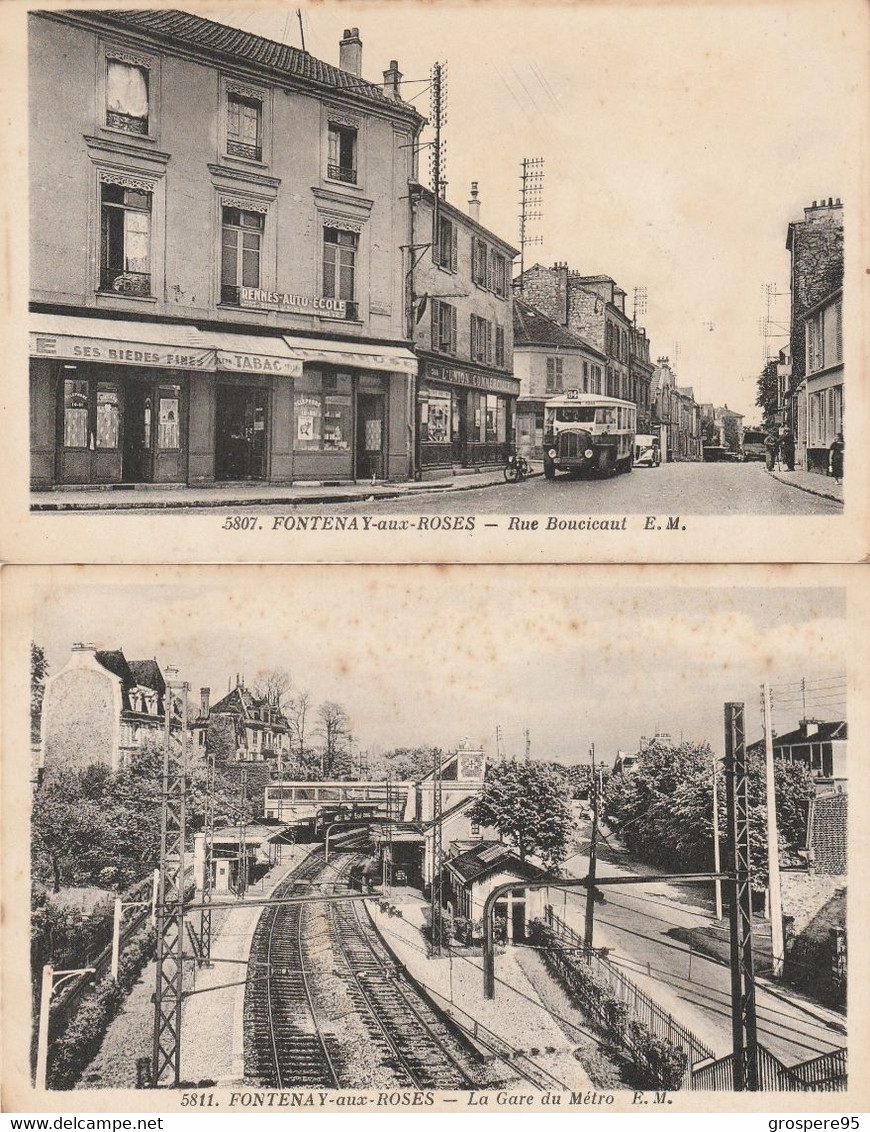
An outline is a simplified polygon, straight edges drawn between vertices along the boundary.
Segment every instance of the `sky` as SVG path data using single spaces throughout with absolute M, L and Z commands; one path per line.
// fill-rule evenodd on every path
M 507 755 L 522 755 L 525 727 L 530 729 L 533 757 L 581 761 L 595 742 L 597 758 L 610 762 L 618 749 L 636 750 L 641 735 L 652 735 L 657 727 L 678 739 L 706 741 L 721 752 L 725 701 L 746 702 L 748 739 L 760 738 L 759 686 L 766 678 L 775 688 L 774 726 L 781 734 L 796 723 L 801 707 L 795 681 L 811 679 L 810 714 L 843 719 L 845 708 L 835 684 L 846 668 L 842 650 L 844 591 L 833 588 L 667 588 L 657 585 L 615 587 L 610 570 L 528 567 L 223 567 L 148 573 L 148 580 L 132 585 L 101 567 L 78 575 L 74 585 L 60 578 L 35 593 L 32 638 L 46 648 L 51 673 L 64 666 L 74 641 L 88 641 L 103 649 L 122 648 L 128 659 L 156 657 L 161 666 L 176 664 L 198 704 L 200 686 L 210 686 L 213 703 L 228 690 L 228 678 L 239 671 L 251 685 L 259 672 L 281 666 L 290 671 L 296 690 L 309 690 L 315 701 L 336 700 L 347 707 L 358 744 L 371 749 L 421 745 L 452 749 L 465 737 L 494 753 L 496 725 L 502 728 Z
M 447 174 L 449 200 L 465 208 L 472 179 L 480 182 L 481 222 L 509 240 L 516 240 L 520 162 L 523 157 L 544 158 L 543 217 L 528 229 L 544 241 L 526 249 L 526 263 L 564 261 L 584 274 L 609 274 L 626 290 L 629 314 L 635 287 L 647 287 L 651 357 L 678 355 L 679 383 L 693 386 L 697 400 L 724 403 L 755 420 L 755 383 L 763 362 L 764 287 L 788 292 L 787 224 L 818 198 L 858 199 L 856 123 L 863 112 L 865 58 L 859 3 L 847 0 L 729 3 L 536 4 L 354 3 L 308 5 L 301 10 L 307 51 L 336 65 L 342 29 L 358 25 L 363 43 L 363 77 L 377 82 L 393 58 L 405 76 L 404 96 L 428 115 L 430 65 L 436 60 L 448 63 Z M 208 4 L 202 14 L 299 47 L 300 32 L 294 9 L 245 10 Z M 788 297 L 776 299 L 770 313 L 774 323 L 788 323 Z M 428 182 L 428 151 L 423 151 L 420 175 Z M 773 338 L 768 345 L 774 354 L 785 340 Z

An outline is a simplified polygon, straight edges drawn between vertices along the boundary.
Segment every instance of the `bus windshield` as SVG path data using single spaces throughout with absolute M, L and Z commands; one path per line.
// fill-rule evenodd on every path
M 611 423 L 609 419 L 605 420 L 601 414 L 612 414 L 612 410 L 606 409 L 596 409 L 592 407 L 570 406 L 556 408 L 556 421 L 560 423 Z

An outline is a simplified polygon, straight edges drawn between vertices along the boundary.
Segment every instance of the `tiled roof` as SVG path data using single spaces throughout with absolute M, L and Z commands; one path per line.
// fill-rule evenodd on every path
M 121 649 L 114 650 L 99 650 L 95 651 L 95 657 L 99 664 L 121 679 L 123 688 L 125 692 L 136 683 L 125 656 Z
M 819 722 L 817 732 L 808 736 L 804 727 L 800 727 L 794 731 L 774 737 L 774 747 L 823 742 L 834 740 L 843 740 L 847 738 L 847 725 L 845 721 L 831 721 L 829 722 Z
M 486 841 L 448 860 L 447 865 L 454 872 L 466 883 L 471 883 L 493 872 L 506 871 L 528 880 L 544 880 L 547 875 L 544 871 L 527 862 L 522 862 L 515 852 L 508 847 L 497 842 Z
M 159 667 L 155 659 L 148 660 L 129 661 L 128 664 L 134 680 L 137 685 L 150 688 L 162 695 L 166 687 L 165 682 Z
M 87 13 L 95 18 L 219 55 L 247 61 L 293 77 L 336 89 L 362 99 L 418 116 L 417 111 L 409 105 L 388 99 L 379 85 L 369 82 L 318 59 L 294 47 L 186 12 L 172 9 L 132 9 L 98 11 Z
M 513 307 L 514 346 L 549 346 L 574 349 L 585 349 L 604 359 L 606 356 L 580 336 L 570 331 L 522 299 L 515 295 Z

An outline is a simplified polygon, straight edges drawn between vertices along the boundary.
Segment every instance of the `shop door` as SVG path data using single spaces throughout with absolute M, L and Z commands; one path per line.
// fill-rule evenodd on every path
M 122 466 L 121 428 L 122 414 L 122 389 L 119 382 L 94 380 L 75 374 L 73 367 L 64 367 L 65 373 L 60 385 L 60 399 L 58 417 L 58 480 L 65 484 L 120 483 Z
M 238 386 L 218 386 L 217 395 L 216 458 L 216 477 L 221 480 L 262 480 L 265 473 L 266 413 L 267 389 Z
M 357 401 L 357 443 L 355 475 L 357 479 L 384 478 L 385 398 L 382 394 L 369 394 L 359 393 Z
M 123 483 L 143 483 L 150 482 L 152 478 L 152 420 L 153 398 L 150 384 L 138 383 L 130 383 L 127 387 L 125 401 L 123 450 Z

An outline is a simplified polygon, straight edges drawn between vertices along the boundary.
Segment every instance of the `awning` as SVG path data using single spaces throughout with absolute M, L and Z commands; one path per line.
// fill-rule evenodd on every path
M 331 364 L 372 370 L 416 374 L 418 364 L 416 356 L 407 348 L 388 345 L 375 345 L 347 340 L 305 338 L 285 335 L 284 340 L 290 350 L 291 356 L 302 362 Z
M 228 332 L 204 332 L 191 325 L 146 323 L 46 314 L 30 314 L 30 352 L 32 356 L 140 366 L 296 376 L 302 374 L 302 363 L 292 354 L 282 337 L 235 334 Z
M 130 365 L 188 369 L 214 369 L 214 353 L 206 344 L 201 332 L 189 325 L 166 325 L 72 316 L 36 313 L 29 316 L 30 340 L 30 354 L 34 356 Z
M 215 369 L 222 371 L 265 374 L 277 374 L 294 377 L 302 375 L 302 362 L 291 351 L 283 338 L 236 334 L 228 332 L 204 334 L 204 338 L 215 350 Z

